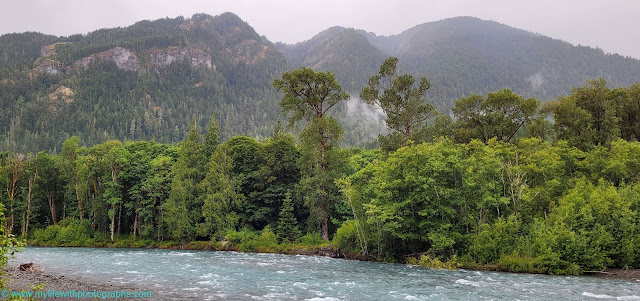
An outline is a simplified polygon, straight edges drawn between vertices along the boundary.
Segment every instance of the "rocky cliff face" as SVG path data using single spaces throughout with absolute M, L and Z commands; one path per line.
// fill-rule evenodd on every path
M 55 75 L 60 74 L 64 74 L 69 69 L 61 63 L 55 60 L 57 54 L 55 48 L 59 43 L 49 45 L 43 46 L 41 49 L 41 57 L 35 61 L 34 66 L 33 72 L 38 73 L 46 73 Z
M 61 63 L 51 59 L 48 58 L 43 60 L 32 70 L 36 73 L 46 73 L 55 75 L 59 74 L 63 74 L 67 72 L 67 67 L 63 66 Z
M 215 65 L 212 64 L 211 56 L 202 50 L 188 47 L 170 47 L 163 49 L 159 49 L 155 48 L 148 51 L 152 65 L 157 71 L 157 68 L 165 68 L 167 67 L 176 61 L 181 61 L 187 58 L 194 67 L 204 67 L 210 69 L 215 69 Z
M 99 62 L 108 62 L 110 61 L 115 63 L 119 69 L 130 71 L 140 71 L 140 64 L 138 59 L 136 55 L 131 51 L 127 49 L 121 47 L 117 47 L 112 49 L 89 56 L 79 60 L 74 63 L 74 68 L 82 68 L 86 70 L 92 64 Z

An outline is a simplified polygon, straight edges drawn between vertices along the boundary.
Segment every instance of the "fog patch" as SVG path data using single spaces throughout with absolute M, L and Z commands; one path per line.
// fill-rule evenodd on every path
M 386 115 L 382 109 L 376 106 L 370 105 L 360 99 L 356 97 L 352 97 L 346 104 L 348 116 L 355 119 L 364 121 L 373 122 L 379 126 L 386 127 Z
M 525 80 L 530 83 L 532 90 L 537 90 L 542 86 L 544 82 L 544 78 L 541 73 L 542 72 L 538 72 L 526 78 Z

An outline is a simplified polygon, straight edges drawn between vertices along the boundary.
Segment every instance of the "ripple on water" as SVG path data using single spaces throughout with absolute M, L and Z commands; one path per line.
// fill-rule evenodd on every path
M 456 284 L 469 285 L 469 286 L 480 287 L 482 286 L 480 282 L 477 282 L 464 279 L 459 279 L 455 281 Z

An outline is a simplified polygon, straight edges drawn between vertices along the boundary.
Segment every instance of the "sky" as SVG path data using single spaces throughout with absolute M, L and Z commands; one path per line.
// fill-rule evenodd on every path
M 366 30 L 381 35 L 394 35 L 419 24 L 459 16 L 472 16 L 487 20 L 491 20 L 566 41 L 573 44 L 597 47 L 608 53 L 615 53 L 640 59 L 640 0 L 387 0 L 271 0 L 175 0 L 171 1 L 159 0 L 3 0 L 0 5 L 0 34 L 30 31 L 35 31 L 59 36 L 90 32 L 97 29 L 131 25 L 138 21 L 180 16 L 189 17 L 197 12 L 215 15 L 231 11 L 250 24 L 259 34 L 274 42 L 294 43 L 309 39 L 323 30 L 336 25 Z

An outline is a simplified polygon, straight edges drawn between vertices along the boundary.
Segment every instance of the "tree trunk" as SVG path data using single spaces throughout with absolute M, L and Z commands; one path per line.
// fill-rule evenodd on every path
M 323 240 L 328 241 L 329 241 L 328 226 L 328 217 L 325 215 L 323 218 L 321 227 L 322 229 L 322 236 Z
M 31 206 L 32 193 L 36 178 L 38 177 L 38 171 L 36 168 L 35 171 L 30 175 L 28 185 L 28 191 L 26 200 L 27 202 L 27 206 L 25 224 L 23 235 L 25 237 L 27 237 L 29 228 L 29 222 L 30 218 Z
M 111 223 L 110 228 L 111 240 L 112 242 L 114 241 L 114 237 L 115 219 L 115 204 L 112 204 L 113 215 L 112 213 L 111 215 Z
M 120 207 L 118 213 L 118 222 L 117 231 L 120 235 L 122 233 L 121 230 L 121 220 L 122 206 L 122 202 L 120 202 Z
M 57 223 L 56 208 L 55 199 L 53 196 L 54 192 L 50 192 L 48 190 L 46 193 L 51 213 L 52 221 L 55 226 Z
M 133 238 L 134 240 L 136 239 L 137 229 L 138 217 L 139 215 L 137 211 L 134 219 L 133 232 Z
M 83 204 L 79 191 L 79 182 L 77 178 L 75 180 L 75 186 L 76 196 L 78 204 L 79 213 L 80 217 L 80 221 L 84 220 L 83 219 L 84 213 L 83 208 Z

